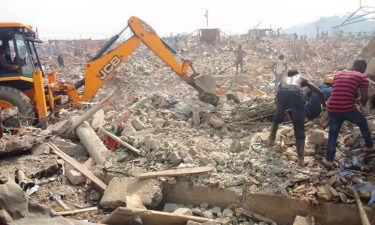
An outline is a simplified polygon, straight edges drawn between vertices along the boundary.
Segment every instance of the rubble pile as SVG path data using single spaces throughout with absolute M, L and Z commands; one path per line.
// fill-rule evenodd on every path
M 205 45 L 190 37 L 184 37 L 171 45 L 184 57 L 194 59 L 196 70 L 203 74 L 212 74 L 220 85 L 216 91 L 221 97 L 220 104 L 216 107 L 199 101 L 195 90 L 185 83 L 146 48 L 141 47 L 133 54 L 114 78 L 108 82 L 99 94 L 100 102 L 95 101 L 90 109 L 72 110 L 60 110 L 57 124 L 51 124 L 45 131 L 34 128 L 19 129 L 18 135 L 5 134 L 0 143 L 0 153 L 13 154 L 31 149 L 31 154 L 23 154 L 0 162 L 2 176 L 7 176 L 21 184 L 15 177 L 15 170 L 22 171 L 32 185 L 29 189 L 29 198 L 48 207 L 60 215 L 73 215 L 68 218 L 79 219 L 90 218 L 92 222 L 99 222 L 111 212 L 112 219 L 124 207 L 146 210 L 155 215 L 162 205 L 165 212 L 186 217 L 178 217 L 188 224 L 277 224 L 268 218 L 245 209 L 233 206 L 222 208 L 204 203 L 198 206 L 163 203 L 163 189 L 166 184 L 175 184 L 180 181 L 188 180 L 195 184 L 221 188 L 246 188 L 252 193 L 280 194 L 289 198 L 304 199 L 316 204 L 322 201 L 341 203 L 355 203 L 354 197 L 350 189 L 353 183 L 373 186 L 374 156 L 363 151 L 363 142 L 360 138 L 360 132 L 350 124 L 345 124 L 340 135 L 336 170 L 328 170 L 321 164 L 328 138 L 327 115 L 306 123 L 306 167 L 298 167 L 292 125 L 287 121 L 279 128 L 275 147 L 267 146 L 268 130 L 270 119 L 275 112 L 272 63 L 279 54 L 285 54 L 289 68 L 297 67 L 303 75 L 315 82 L 321 82 L 323 78 L 349 65 L 368 40 L 350 37 L 333 37 L 311 41 L 293 39 L 282 37 L 265 37 L 257 41 L 246 36 L 232 36 L 215 45 Z M 69 83 L 82 79 L 84 58 L 66 52 L 65 57 L 66 66 L 57 69 L 57 75 Z M 244 74 L 235 75 L 233 52 L 239 42 L 247 52 Z M 55 59 L 52 55 L 46 54 L 42 57 L 47 70 L 56 69 Z M 359 193 L 363 199 L 372 200 L 371 191 L 361 189 Z M 142 180 L 137 179 L 151 171 L 163 173 Z M 103 101 L 103 96 L 114 89 L 118 90 L 109 101 L 108 95 Z M 371 117 L 369 121 L 371 131 L 375 134 L 375 120 Z M 135 210 L 129 217 L 136 218 Z M 186 175 L 180 170 L 185 169 Z

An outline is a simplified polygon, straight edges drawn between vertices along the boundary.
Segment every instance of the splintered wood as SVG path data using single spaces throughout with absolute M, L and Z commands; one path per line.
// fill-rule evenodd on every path
M 55 145 L 52 143 L 48 142 L 55 154 L 56 154 L 73 167 L 80 172 L 94 183 L 103 190 L 106 190 L 107 186 L 107 185 L 100 180 L 90 171 L 84 166 L 82 165 L 74 159 L 63 152 Z
M 143 179 L 148 178 L 167 177 L 177 177 L 189 175 L 196 174 L 211 172 L 213 169 L 214 168 L 207 166 L 209 167 L 203 167 L 187 168 L 179 169 L 167 170 L 150 172 L 144 173 L 135 176 L 138 178 Z

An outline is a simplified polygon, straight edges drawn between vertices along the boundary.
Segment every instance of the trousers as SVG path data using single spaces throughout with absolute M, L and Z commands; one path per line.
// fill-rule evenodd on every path
M 285 112 L 290 109 L 292 110 L 292 119 L 296 140 L 301 140 L 305 139 L 305 134 L 304 123 L 305 115 L 303 95 L 301 90 L 296 88 L 287 88 L 279 87 L 276 96 L 276 101 L 277 111 L 273 119 L 273 123 L 283 123 L 284 119 Z
M 345 120 L 347 120 L 357 125 L 360 129 L 362 135 L 365 140 L 366 147 L 373 147 L 373 142 L 371 137 L 371 133 L 369 129 L 368 124 L 366 119 L 363 115 L 357 108 L 349 112 L 329 112 L 329 135 L 328 142 L 326 159 L 329 161 L 333 161 L 335 156 L 336 150 L 336 144 L 339 133 L 342 125 Z

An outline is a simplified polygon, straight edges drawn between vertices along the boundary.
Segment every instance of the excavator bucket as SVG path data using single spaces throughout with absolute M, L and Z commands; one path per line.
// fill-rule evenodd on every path
M 217 106 L 219 102 L 219 97 L 214 94 L 213 93 L 216 87 L 216 80 L 210 75 L 197 75 L 199 76 L 194 76 L 192 80 L 190 81 L 193 83 L 193 87 L 195 87 L 199 92 L 199 97 L 201 101 Z
M 210 75 L 201 75 L 194 77 L 194 83 L 205 92 L 213 93 L 216 87 L 216 80 Z

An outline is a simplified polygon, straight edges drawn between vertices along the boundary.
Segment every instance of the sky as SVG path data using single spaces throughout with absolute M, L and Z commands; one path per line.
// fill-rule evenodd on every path
M 224 32 L 230 34 L 243 33 L 260 23 L 259 28 L 287 28 L 294 25 L 315 21 L 320 17 L 338 15 L 342 15 L 348 12 L 352 12 L 359 7 L 359 0 L 236 0 L 131 0 L 54 0 L 17 0 L 17 5 L 12 1 L 3 0 L 0 9 L 0 22 L 19 22 L 37 27 L 41 39 L 65 39 L 88 38 L 99 39 L 108 38 L 125 27 L 130 16 L 137 16 L 153 27 L 160 36 L 179 33 L 190 33 L 201 28 L 206 28 L 206 19 L 204 15 L 208 9 L 209 28 L 219 28 Z M 362 5 L 375 5 L 371 0 L 362 0 Z

